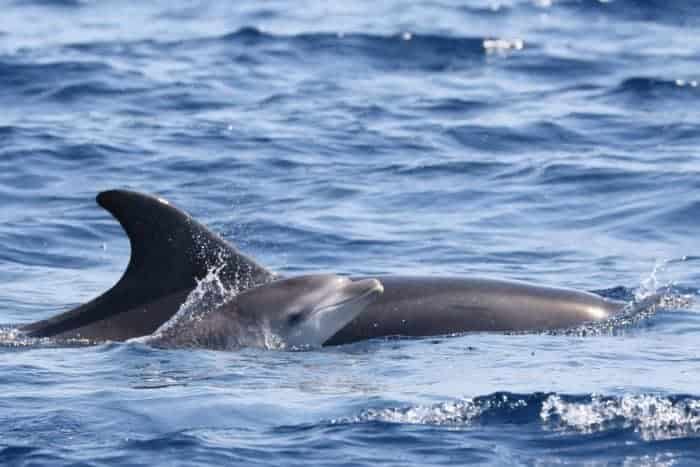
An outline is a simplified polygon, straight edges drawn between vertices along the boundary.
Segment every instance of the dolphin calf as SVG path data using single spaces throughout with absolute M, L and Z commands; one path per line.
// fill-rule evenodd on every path
M 222 284 L 241 293 L 241 303 L 268 303 L 268 308 L 260 307 L 262 315 L 270 316 L 270 303 L 275 303 L 282 317 L 291 295 L 277 294 L 278 287 L 268 285 L 284 280 L 235 248 L 187 214 L 160 198 L 127 190 L 112 190 L 99 193 L 96 201 L 118 220 L 130 239 L 131 257 L 125 273 L 115 286 L 94 300 L 52 318 L 26 325 L 22 329 L 32 337 L 83 338 L 101 340 L 124 340 L 152 334 L 175 314 L 202 278 L 215 268 Z M 300 339 L 292 339 L 290 333 L 282 332 L 293 345 L 303 345 L 304 338 L 312 339 L 314 345 L 323 336 L 323 345 L 336 345 L 385 336 L 421 336 L 484 331 L 533 331 L 569 328 L 587 322 L 604 320 L 625 309 L 626 303 L 607 299 L 593 293 L 503 280 L 464 278 L 381 276 L 380 280 L 384 290 L 383 294 L 373 293 L 361 313 L 341 314 L 355 316 L 332 335 L 326 336 L 329 326 L 315 335 L 300 333 Z M 230 323 L 237 315 L 222 309 L 202 326 L 213 327 L 215 323 L 229 322 L 227 329 L 238 337 L 241 333 Z M 301 277 L 296 284 L 303 290 L 314 280 Z M 326 301 L 318 299 L 317 307 L 323 308 Z M 254 306 L 245 306 L 247 318 Z M 222 335 L 212 336 L 213 342 L 223 339 Z M 357 284 L 367 284 L 361 277 Z M 321 322 L 311 319 L 308 324 Z
M 150 336 L 139 341 L 162 347 L 199 347 L 221 350 L 230 350 L 242 347 L 287 348 L 319 347 L 364 311 L 367 305 L 383 292 L 382 284 L 376 279 L 351 280 L 347 277 L 332 275 L 311 275 L 278 280 L 241 292 L 225 303 L 201 314 L 180 311 Z

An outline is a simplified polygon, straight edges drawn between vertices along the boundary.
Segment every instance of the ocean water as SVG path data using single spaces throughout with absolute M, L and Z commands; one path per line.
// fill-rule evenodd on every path
M 94 203 L 95 194 L 109 188 L 127 188 L 163 195 L 273 270 L 290 275 L 318 271 L 382 276 L 387 273 L 511 278 L 629 297 L 669 287 L 667 303 L 643 317 L 590 332 L 586 328 L 547 334 L 474 334 L 417 339 L 387 339 L 299 352 L 247 349 L 236 352 L 156 349 L 140 344 L 1 346 L 0 351 L 0 465 L 243 465 L 270 466 L 625 465 L 700 465 L 700 260 L 700 34 L 700 12 L 694 2 L 677 0 L 437 0 L 368 2 L 276 1 L 262 2 L 79 0 L 1 1 L 0 24 L 0 323 L 30 323 L 89 300 L 115 283 L 129 259 L 129 243 L 117 223 Z

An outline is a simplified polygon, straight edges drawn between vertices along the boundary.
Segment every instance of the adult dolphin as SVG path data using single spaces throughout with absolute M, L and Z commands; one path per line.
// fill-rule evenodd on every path
M 219 280 L 227 287 L 242 292 L 281 278 L 238 250 L 188 215 L 161 198 L 126 190 L 112 190 L 99 193 L 96 201 L 118 220 L 128 235 L 131 246 L 131 258 L 124 275 L 114 287 L 92 301 L 57 316 L 25 326 L 23 330 L 33 337 L 79 337 L 98 340 L 124 340 L 150 334 L 174 315 L 198 282 L 217 267 Z M 421 336 L 484 331 L 531 331 L 567 328 L 588 322 L 604 320 L 624 309 L 626 303 L 610 300 L 588 292 L 491 279 L 381 276 L 384 294 L 366 306 L 365 310 L 326 341 L 323 345 L 335 345 L 391 335 Z

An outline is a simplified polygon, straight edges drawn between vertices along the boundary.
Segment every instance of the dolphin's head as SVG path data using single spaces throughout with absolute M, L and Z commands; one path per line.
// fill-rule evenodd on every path
M 383 285 L 376 279 L 351 280 L 350 278 L 334 275 L 309 275 L 275 281 L 245 292 L 237 297 L 237 311 L 241 314 L 255 317 L 255 321 L 264 324 L 272 334 L 278 338 L 288 347 L 319 347 L 362 312 L 374 300 L 383 292 Z

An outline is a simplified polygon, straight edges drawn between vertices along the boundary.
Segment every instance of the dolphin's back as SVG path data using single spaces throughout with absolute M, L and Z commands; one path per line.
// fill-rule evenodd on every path
M 330 339 L 325 345 L 338 345 L 372 338 L 388 336 L 425 336 L 484 331 L 529 331 L 567 328 L 586 322 L 603 320 L 623 309 L 625 303 L 609 300 L 591 293 L 559 288 L 539 286 L 521 282 L 486 279 L 385 276 L 379 278 L 384 286 L 384 293 L 359 316 Z

